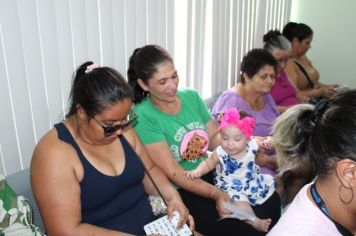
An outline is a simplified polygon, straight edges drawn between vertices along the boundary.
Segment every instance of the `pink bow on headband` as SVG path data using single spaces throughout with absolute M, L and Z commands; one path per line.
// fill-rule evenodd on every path
M 101 66 L 97 65 L 99 64 L 94 63 L 86 67 L 85 74 L 87 74 L 91 72 L 95 69 Z
M 255 124 L 255 119 L 252 118 L 247 116 L 242 119 L 240 119 L 240 115 L 239 111 L 235 108 L 231 108 L 223 113 L 222 117 L 219 120 L 219 129 L 221 129 L 229 126 L 234 125 L 241 130 L 244 134 L 247 140 L 249 140 L 254 131 L 253 129 Z

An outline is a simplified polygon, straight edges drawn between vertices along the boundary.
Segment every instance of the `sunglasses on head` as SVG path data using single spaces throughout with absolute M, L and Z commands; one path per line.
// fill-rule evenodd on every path
M 124 123 L 118 124 L 108 125 L 104 125 L 104 124 L 93 117 L 93 118 L 96 122 L 96 123 L 102 127 L 104 132 L 104 136 L 106 137 L 110 136 L 119 130 L 123 130 L 127 128 L 137 120 L 137 116 L 135 113 L 131 112 L 130 114 L 129 112 L 128 118 Z

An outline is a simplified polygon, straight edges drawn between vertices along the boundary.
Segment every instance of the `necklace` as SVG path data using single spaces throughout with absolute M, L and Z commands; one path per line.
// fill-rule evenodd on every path
M 310 189 L 313 201 L 315 202 L 318 207 L 335 225 L 340 233 L 341 234 L 344 236 L 352 236 L 354 235 L 343 226 L 331 218 L 330 214 L 323 200 L 317 190 L 316 187 L 315 183 L 313 183 Z
M 311 190 L 312 197 L 314 201 L 322 212 L 330 219 L 331 219 L 330 217 L 330 213 L 329 213 L 323 200 L 320 196 L 316 188 L 315 182 L 311 187 L 310 192 Z

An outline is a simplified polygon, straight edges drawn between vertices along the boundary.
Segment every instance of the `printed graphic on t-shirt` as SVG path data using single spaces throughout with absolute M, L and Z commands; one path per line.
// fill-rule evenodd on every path
M 180 149 L 181 153 L 181 159 L 184 160 L 194 160 L 198 159 L 202 157 L 206 157 L 207 155 L 206 153 L 208 145 L 208 141 L 207 134 L 205 130 L 192 130 L 184 135 L 183 140 L 182 140 Z

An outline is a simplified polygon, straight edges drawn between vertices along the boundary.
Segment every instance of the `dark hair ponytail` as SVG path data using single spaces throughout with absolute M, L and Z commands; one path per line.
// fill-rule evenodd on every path
M 133 89 L 134 93 L 134 97 L 133 101 L 134 103 L 138 103 L 144 99 L 147 95 L 147 94 L 141 87 L 138 83 L 137 80 L 139 79 L 135 71 L 135 67 L 136 55 L 140 49 L 141 48 L 136 48 L 138 49 L 135 49 L 132 55 L 129 60 L 129 67 L 127 72 L 128 80 L 129 83 Z
M 69 97 L 70 105 L 69 109 L 66 115 L 66 119 L 67 118 L 70 116 L 75 114 L 77 107 L 78 104 L 73 100 L 73 97 L 77 95 L 76 93 L 77 89 L 76 88 L 80 87 L 81 82 L 84 78 L 86 74 L 85 73 L 86 68 L 91 65 L 94 64 L 92 61 L 88 61 L 79 66 L 73 75 L 72 81 L 72 85 Z
M 313 33 L 312 29 L 307 25 L 303 23 L 300 23 L 290 22 L 286 24 L 282 32 L 285 37 L 291 42 L 292 42 L 293 38 L 297 38 L 299 42 L 311 36 Z
M 269 30 L 263 37 L 263 41 L 264 43 L 263 48 L 271 53 L 273 53 L 277 50 L 289 50 L 291 45 L 290 44 L 289 40 L 287 39 L 282 35 L 280 31 L 276 30 Z
M 157 72 L 157 66 L 165 61 L 169 61 L 173 63 L 173 61 L 171 57 L 167 51 L 161 47 L 156 45 L 147 45 L 143 47 L 135 49 L 129 60 L 129 67 L 127 73 L 129 83 L 132 87 L 134 91 L 134 103 L 139 103 L 147 96 L 148 92 L 144 91 L 136 80 L 141 79 L 143 83 L 148 84 L 148 80 L 153 76 L 153 74 Z
M 310 104 L 302 104 L 294 106 L 278 117 L 273 127 L 273 135 L 276 146 L 278 159 L 283 158 L 282 162 L 288 160 L 292 162 L 303 157 L 309 157 L 316 173 L 321 177 L 327 175 L 336 161 L 341 160 L 346 158 L 350 158 L 356 161 L 356 120 L 353 118 L 356 117 L 356 90 L 348 90 L 350 91 L 341 92 L 335 95 L 328 100 L 321 100 L 314 106 Z
M 291 43 L 293 39 L 295 36 L 294 31 L 295 27 L 299 24 L 295 22 L 288 22 L 284 27 L 282 31 L 282 33 Z
M 100 67 L 90 61 L 88 61 L 79 66 L 73 76 L 73 80 L 69 99 L 70 105 L 66 118 L 70 117 L 76 113 L 77 107 L 79 104 L 83 108 L 89 117 L 93 117 L 101 112 L 109 106 L 113 105 L 126 99 L 132 99 L 133 95 L 132 89 L 119 72 L 109 67 Z
M 286 122 L 287 124 L 292 125 L 292 133 L 287 135 L 292 135 L 292 139 L 293 143 L 291 143 L 287 146 L 285 146 L 283 151 L 289 158 L 294 159 L 300 159 L 308 154 L 312 153 L 316 150 L 311 150 L 316 147 L 314 146 L 315 140 L 320 134 L 320 124 L 322 117 L 330 104 L 325 100 L 320 102 L 316 106 L 310 105 L 299 105 L 287 110 L 287 113 L 281 115 L 281 117 L 277 120 L 274 129 L 274 134 L 280 131 L 275 129 L 275 127 L 281 124 L 277 123 Z M 322 168 L 323 165 L 321 165 L 319 155 L 312 157 L 312 162 L 317 170 L 318 169 Z M 291 132 L 291 130 L 285 127 L 282 132 Z M 294 115 L 296 117 L 291 117 Z M 321 144 L 319 148 L 321 148 Z M 290 119 L 292 120 L 285 120 Z
M 312 134 L 315 123 L 312 122 L 313 118 L 313 110 L 305 110 L 300 112 L 300 114 L 296 121 L 295 126 L 295 146 L 288 150 L 287 153 L 288 154 L 292 157 L 297 157 L 304 156 L 307 151 Z

